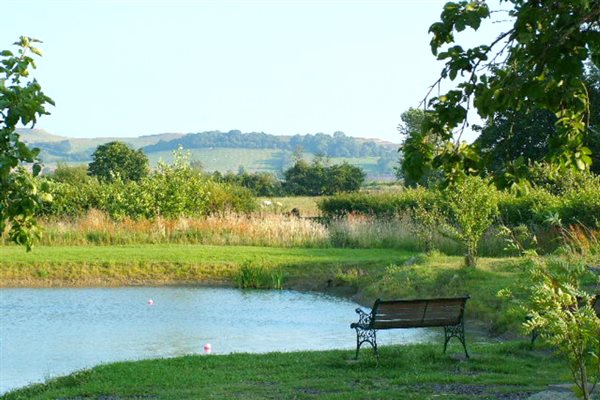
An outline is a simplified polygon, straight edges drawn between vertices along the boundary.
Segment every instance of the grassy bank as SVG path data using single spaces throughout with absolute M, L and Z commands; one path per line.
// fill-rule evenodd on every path
M 515 331 L 523 317 L 510 310 L 508 302 L 495 296 L 499 290 L 517 285 L 521 269 L 520 262 L 514 259 L 482 259 L 477 269 L 462 268 L 463 258 L 438 255 L 426 255 L 391 249 L 313 249 L 228 246 L 166 245 L 136 245 L 132 246 L 112 246 L 38 247 L 29 253 L 18 247 L 0 247 L 0 285 L 4 287 L 101 286 L 179 284 L 213 284 L 236 285 L 245 268 L 260 268 L 262 275 L 275 274 L 282 277 L 282 287 L 303 290 L 315 290 L 345 295 L 365 305 L 370 305 L 377 297 L 383 299 L 468 295 L 472 296 L 467 309 L 467 319 L 477 321 L 494 333 Z
M 414 254 L 405 251 L 385 249 L 335 249 L 273 248 L 267 247 L 171 245 L 91 246 L 41 246 L 28 253 L 22 248 L 14 246 L 0 247 L 0 285 L 5 287 L 76 286 L 98 285 L 103 286 L 136 284 L 188 284 L 208 282 L 233 283 L 241 266 L 249 262 L 268 270 L 284 271 L 286 281 L 290 284 L 305 282 L 317 286 L 358 269 L 380 270 L 390 264 L 403 262 Z
M 457 399 L 523 399 L 543 389 L 549 384 L 568 380 L 561 362 L 546 351 L 531 351 L 525 343 L 511 343 L 495 344 L 471 343 L 472 359 L 463 362 L 451 355 L 461 353 L 460 345 L 449 346 L 449 354 L 443 355 L 441 343 L 426 345 L 382 346 L 380 366 L 376 365 L 370 352 L 364 351 L 358 362 L 351 361 L 354 351 L 339 351 L 256 354 L 236 354 L 224 356 L 188 356 L 180 358 L 117 363 L 101 366 L 54 380 L 42 385 L 36 385 L 4 395 L 2 400 L 33 399 L 130 399 L 137 398 L 160 399 L 218 399 L 233 398 L 256 399 L 368 399 L 429 399 L 434 398 Z

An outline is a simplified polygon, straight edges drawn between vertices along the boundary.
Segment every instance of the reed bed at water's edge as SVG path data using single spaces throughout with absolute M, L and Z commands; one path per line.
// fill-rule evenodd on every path
M 317 218 L 300 218 L 287 214 L 263 212 L 252 214 L 226 214 L 195 218 L 185 217 L 174 219 L 157 218 L 153 219 L 131 219 L 113 220 L 106 214 L 96 210 L 92 210 L 82 216 L 70 218 L 42 218 L 39 222 L 45 232 L 37 244 L 43 246 L 127 245 L 146 244 L 184 244 L 282 247 L 287 248 L 392 248 L 413 251 L 424 251 L 426 246 L 418 232 L 422 227 L 415 224 L 409 217 L 402 215 L 385 218 L 361 215 L 350 215 L 326 220 Z M 484 256 L 503 256 L 504 243 L 491 230 L 481 242 L 480 253 Z M 464 250 L 461 244 L 439 234 L 433 234 L 433 247 L 449 255 L 462 255 Z M 3 244 L 8 245 L 5 235 Z

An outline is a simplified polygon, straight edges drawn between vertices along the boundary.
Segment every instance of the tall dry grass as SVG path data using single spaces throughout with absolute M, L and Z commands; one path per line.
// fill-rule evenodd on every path
M 460 244 L 434 231 L 432 243 L 425 243 L 419 231 L 427 228 L 414 222 L 414 218 L 405 215 L 384 219 L 361 215 L 350 215 L 323 223 L 316 219 L 298 218 L 287 214 L 264 212 L 249 215 L 229 214 L 195 218 L 164 219 L 159 217 L 152 220 L 135 220 L 131 219 L 113 220 L 107 214 L 97 210 L 92 210 L 83 216 L 71 219 L 44 218 L 39 221 L 44 230 L 40 245 L 114 245 L 141 244 L 169 244 L 239 245 L 283 247 L 340 247 L 363 248 L 397 248 L 415 251 L 438 250 L 449 255 L 461 255 L 464 251 Z M 482 240 L 481 251 L 483 255 L 501 255 L 505 244 L 491 232 Z M 3 235 L 4 243 L 8 243 L 7 236 Z
M 430 228 L 414 222 L 414 218 L 407 214 L 396 216 L 392 218 L 380 219 L 363 215 L 351 214 L 345 217 L 333 220 L 328 224 L 332 246 L 339 247 L 352 247 L 367 248 L 371 247 L 386 248 L 400 248 L 415 251 L 437 250 L 450 255 L 462 255 L 465 251 L 461 244 L 435 230 L 429 235 L 421 235 L 422 231 Z M 494 256 L 503 255 L 504 243 L 496 235 L 493 229 L 489 231 L 480 242 L 480 249 L 482 254 L 488 256 Z M 426 243 L 423 236 L 431 236 L 431 243 Z
M 45 231 L 40 244 L 45 245 L 83 245 L 87 244 L 110 245 L 149 243 L 163 243 L 264 246 L 287 247 L 324 247 L 329 245 L 329 234 L 325 226 L 309 219 L 302 219 L 280 214 L 265 214 L 243 215 L 234 214 L 216 215 L 198 218 L 189 218 L 167 219 L 159 217 L 152 220 L 142 220 L 124 219 L 116 222 L 106 214 L 96 210 L 91 210 L 86 215 L 69 220 L 61 219 L 41 219 L 40 223 Z

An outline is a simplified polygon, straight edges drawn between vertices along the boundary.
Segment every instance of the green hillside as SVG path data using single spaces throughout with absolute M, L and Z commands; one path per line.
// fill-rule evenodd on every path
M 203 134 L 188 134 L 170 133 L 122 138 L 111 137 L 91 138 L 71 138 L 53 134 L 37 129 L 21 129 L 19 132 L 24 141 L 30 145 L 41 149 L 41 158 L 47 169 L 53 170 L 60 161 L 72 165 L 91 163 L 91 155 L 98 145 L 117 140 L 125 142 L 133 148 L 142 148 L 149 158 L 152 167 L 156 166 L 160 159 L 168 163 L 173 159 L 173 149 L 181 142 L 184 149 L 190 152 L 192 160 L 201 162 L 206 171 L 237 172 L 241 167 L 248 172 L 270 172 L 279 174 L 291 165 L 294 151 L 288 148 L 272 148 L 274 142 L 284 147 L 291 137 L 259 134 L 264 142 L 244 142 L 234 145 L 226 141 L 232 137 L 229 133 L 222 133 L 223 142 L 219 144 L 220 132 L 208 132 L 213 142 L 217 141 L 214 146 L 207 146 L 197 142 Z M 393 179 L 392 165 L 397 158 L 397 145 L 381 141 L 358 138 L 342 137 L 346 143 L 352 143 L 355 148 L 367 143 L 371 150 L 379 154 L 346 157 L 334 156 L 327 157 L 328 162 L 332 164 L 347 162 L 363 169 L 370 179 Z M 303 158 L 310 160 L 316 155 L 305 148 Z M 304 136 L 310 138 L 330 138 L 326 135 L 319 134 Z M 327 156 L 328 150 L 321 152 Z M 265 148 L 260 145 L 272 146 Z
M 278 174 L 282 171 L 290 166 L 292 158 L 292 152 L 283 150 L 261 149 L 229 148 L 214 148 L 210 149 L 189 149 L 191 156 L 191 160 L 200 161 L 206 171 L 218 171 L 225 172 L 230 171 L 237 172 L 242 167 L 249 172 L 259 172 L 264 171 Z M 370 176 L 386 176 L 378 170 L 378 157 L 359 157 L 355 158 L 343 157 L 331 157 L 328 161 L 332 164 L 336 164 L 346 162 L 361 168 Z M 174 159 L 171 151 L 160 151 L 147 154 L 150 160 L 151 166 L 156 166 L 159 160 L 169 163 Z M 308 160 L 312 160 L 315 155 L 306 152 L 303 157 Z

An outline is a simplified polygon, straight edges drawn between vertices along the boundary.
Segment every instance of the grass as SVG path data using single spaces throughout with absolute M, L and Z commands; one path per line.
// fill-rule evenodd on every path
M 317 286 L 323 284 L 348 270 L 359 268 L 372 268 L 377 271 L 392 263 L 401 263 L 414 254 L 400 250 L 378 249 L 315 249 L 236 246 L 169 245 L 89 246 L 41 246 L 28 253 L 22 248 L 14 246 L 0 247 L 0 286 L 73 286 L 186 283 L 221 282 L 232 284 L 241 266 L 249 261 L 262 267 L 267 271 L 283 270 L 286 282 Z
M 84 245 L 89 244 L 102 245 L 149 244 L 170 243 L 185 244 L 239 245 L 291 247 L 329 247 L 329 235 L 325 226 L 310 219 L 301 219 L 283 214 L 283 210 L 276 212 L 275 207 L 280 207 L 275 205 L 266 208 L 258 214 L 246 215 L 233 214 L 215 215 L 199 218 L 182 218 L 168 220 L 160 217 L 153 220 L 138 220 L 126 219 L 119 221 L 112 220 L 106 214 L 96 210 L 90 210 L 86 215 L 69 220 L 48 218 L 40 221 L 45 231 L 40 244 L 45 245 Z
M 247 172 L 268 172 L 279 174 L 290 166 L 293 152 L 288 150 L 274 149 L 223 148 L 193 148 L 195 149 L 184 149 L 191 152 L 191 159 L 201 161 L 206 171 L 238 172 L 241 165 Z M 381 175 L 377 164 L 380 157 L 331 157 L 328 162 L 335 164 L 346 162 L 361 168 L 370 176 L 376 176 Z M 160 159 L 168 163 L 172 162 L 172 151 L 163 151 L 147 153 L 151 166 L 155 167 Z M 315 155 L 306 152 L 304 158 L 310 161 Z M 393 174 L 390 170 L 389 175 Z
M 282 205 L 273 207 L 274 212 L 290 212 L 293 208 L 297 208 L 299 210 L 302 217 L 317 217 L 321 215 L 321 213 L 317 205 L 318 201 L 323 197 L 320 196 L 287 196 L 283 197 L 262 197 L 258 199 L 260 205 L 263 200 L 270 200 L 275 205 L 279 203 Z M 263 207 L 264 211 L 268 212 L 268 208 Z
M 256 149 L 234 148 L 196 148 L 189 150 L 191 154 L 191 159 L 200 161 L 203 165 L 205 170 L 227 172 L 227 171 L 238 172 L 239 167 L 243 166 L 246 171 L 251 172 L 263 171 L 274 172 L 278 172 L 282 170 L 283 151 L 276 149 Z M 152 152 L 147 154 L 151 165 L 155 167 L 160 159 L 170 164 L 173 160 L 173 151 L 166 151 Z
M 2 400 L 41 399 L 129 399 L 138 398 L 161 399 L 228 399 L 232 398 L 255 399 L 400 399 L 430 399 L 434 398 L 455 399 L 505 399 L 524 398 L 533 393 L 543 390 L 549 384 L 568 380 L 561 361 L 546 351 L 531 351 L 525 342 L 495 344 L 469 343 L 473 358 L 464 362 L 450 354 L 462 352 L 459 344 L 449 346 L 449 355 L 442 354 L 442 343 L 419 345 L 381 347 L 381 360 L 378 367 L 369 351 L 362 351 L 358 362 L 350 361 L 354 351 L 338 351 L 256 354 L 237 354 L 222 356 L 187 356 L 178 358 L 114 363 L 82 371 L 41 384 L 11 392 L 2 396 Z
M 47 217 L 40 220 L 44 233 L 39 245 L 102 245 L 175 244 L 232 245 L 283 247 L 395 248 L 418 252 L 426 249 L 421 233 L 424 227 L 414 224 L 409 217 L 400 215 L 393 218 L 379 219 L 374 217 L 354 214 L 324 222 L 317 218 L 295 218 L 288 213 L 293 208 L 299 208 L 302 216 L 319 216 L 315 197 L 279 198 L 269 198 L 271 205 L 261 205 L 260 211 L 252 214 L 234 214 L 212 215 L 204 217 L 182 217 L 174 219 L 157 218 L 137 220 L 133 219 L 113 220 L 107 214 L 97 210 L 91 210 L 79 217 L 70 218 L 57 218 Z M 506 243 L 491 229 L 480 242 L 479 251 L 482 256 L 504 256 Z M 447 254 L 454 255 L 465 254 L 463 245 L 436 233 L 433 238 L 434 247 Z M 9 244 L 8 235 L 4 235 L 4 243 Z

